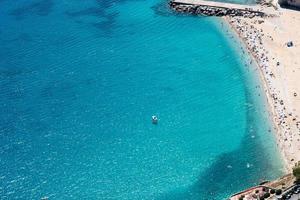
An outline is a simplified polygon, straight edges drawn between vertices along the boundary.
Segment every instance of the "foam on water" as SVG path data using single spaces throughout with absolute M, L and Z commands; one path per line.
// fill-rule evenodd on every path
M 11 1 L 1 0 L 0 5 L 0 110 L 0 199 L 38 199 L 45 196 L 55 199 L 223 199 L 231 193 L 257 183 L 263 178 L 273 178 L 281 174 L 281 166 L 274 143 L 268 118 L 260 90 L 252 67 L 245 68 L 237 47 L 231 45 L 227 35 L 221 32 L 218 19 L 180 16 L 169 11 L 165 2 L 157 1 L 121 0 L 109 1 L 99 0 L 73 1 L 61 0 Z M 159 116 L 158 126 L 151 123 L 151 115 Z

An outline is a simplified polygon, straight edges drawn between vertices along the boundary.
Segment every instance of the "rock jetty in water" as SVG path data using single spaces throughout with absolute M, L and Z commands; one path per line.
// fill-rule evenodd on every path
M 222 7 L 205 5 L 187 4 L 182 3 L 173 1 L 170 1 L 169 4 L 172 9 L 178 12 L 183 13 L 198 15 L 209 16 L 232 16 L 230 17 L 238 16 L 242 16 L 248 18 L 252 18 L 257 16 L 261 17 L 265 17 L 265 13 L 256 10 L 252 10 L 251 8 L 240 9 L 228 7 Z

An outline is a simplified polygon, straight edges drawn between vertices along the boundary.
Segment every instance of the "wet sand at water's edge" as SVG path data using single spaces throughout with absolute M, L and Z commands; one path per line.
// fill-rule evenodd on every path
M 234 17 L 226 17 L 224 18 L 238 35 L 241 40 L 246 46 L 249 52 L 255 60 L 259 69 L 269 104 L 276 131 L 276 139 L 278 147 L 281 152 L 284 159 L 286 170 L 290 170 L 296 162 L 300 160 L 300 31 L 300 11 L 281 8 L 273 3 L 278 9 L 263 7 L 262 8 L 272 12 L 274 16 L 265 18 L 256 17 L 252 18 Z M 292 46 L 288 47 L 287 43 L 292 41 Z

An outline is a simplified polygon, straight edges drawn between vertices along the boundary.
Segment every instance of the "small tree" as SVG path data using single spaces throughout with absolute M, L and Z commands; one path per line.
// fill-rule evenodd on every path
M 270 197 L 270 192 L 269 194 L 268 192 L 264 194 L 264 198 L 266 198 Z
M 275 192 L 275 189 L 271 189 L 270 192 L 271 194 L 275 194 L 276 190 Z
M 279 190 L 276 190 L 275 194 L 277 195 L 281 195 L 282 194 L 282 190 L 281 189 L 277 189 Z
M 293 169 L 293 174 L 295 177 L 297 182 L 298 181 L 300 180 L 300 162 L 298 162 L 298 163 Z
M 299 180 L 297 180 L 293 183 L 297 184 L 300 184 L 300 178 Z M 300 200 L 300 198 L 298 199 Z

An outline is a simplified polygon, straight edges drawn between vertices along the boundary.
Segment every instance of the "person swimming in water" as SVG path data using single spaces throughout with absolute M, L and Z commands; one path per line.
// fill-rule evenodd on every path
M 152 117 L 152 124 L 157 124 L 158 122 L 158 117 L 154 115 Z

